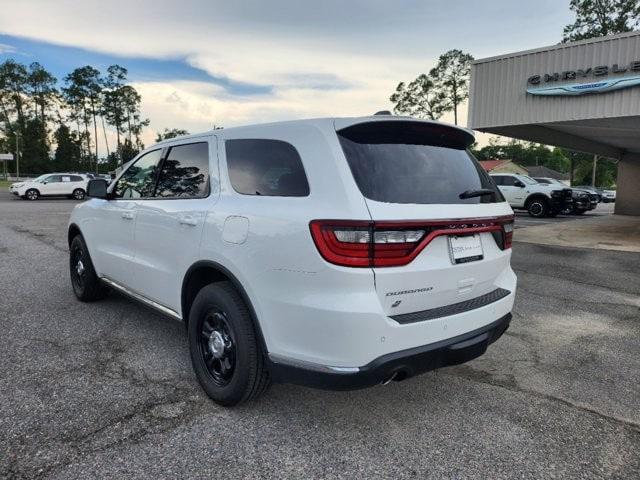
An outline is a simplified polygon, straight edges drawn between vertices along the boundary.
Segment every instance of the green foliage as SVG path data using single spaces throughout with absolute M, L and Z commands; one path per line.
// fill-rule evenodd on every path
M 121 163 L 125 163 L 134 158 L 140 151 L 127 137 L 120 146 L 118 150 L 119 150 L 119 156 L 121 160 Z
M 468 98 L 469 92 L 469 81 L 471 65 L 473 58 L 470 54 L 465 53 L 458 49 L 454 49 L 446 52 L 440 56 L 436 65 L 430 72 L 429 75 L 434 81 L 437 89 L 446 98 L 449 103 L 449 109 L 454 111 L 454 122 L 457 126 L 458 120 L 458 106 Z
M 574 41 L 632 31 L 636 27 L 640 25 L 640 0 L 571 0 L 570 8 L 576 15 L 575 22 L 565 27 L 563 34 L 563 42 Z
M 59 171 L 72 170 L 78 168 L 82 159 L 82 154 L 80 144 L 80 140 L 76 134 L 65 124 L 60 124 L 53 135 L 56 146 L 54 157 L 54 166 L 51 170 Z
M 390 100 L 395 104 L 394 109 L 394 113 L 408 115 L 414 117 L 435 120 L 439 119 L 447 109 L 447 102 L 443 92 L 436 90 L 434 81 L 428 75 L 422 74 L 408 84 L 400 82 L 397 87 L 395 93 L 391 95 Z
M 168 129 L 170 128 L 165 128 L 163 132 L 158 132 L 155 139 L 155 142 L 161 142 L 161 141 L 186 135 L 189 135 L 189 132 L 187 130 L 176 128 Z
M 140 113 L 141 97 L 133 87 L 127 84 L 127 70 L 117 65 L 108 66 L 106 77 L 102 77 L 100 71 L 89 65 L 77 68 L 64 77 L 62 88 L 58 89 L 56 78 L 36 61 L 27 67 L 11 59 L 0 64 L 0 151 L 15 153 L 18 147 L 20 154 L 20 173 L 43 173 L 56 170 L 103 170 L 115 167 L 145 147 L 140 140 L 143 129 L 149 124 L 149 120 L 142 118 Z M 106 143 L 107 132 L 104 123 L 116 129 L 118 147 L 115 152 L 100 152 L 98 148 L 100 126 Z M 123 135 L 128 136 L 123 143 Z
M 435 67 L 431 69 L 428 75 L 422 74 L 410 83 L 400 82 L 389 100 L 394 103 L 394 113 L 435 120 L 442 117 L 445 112 L 454 111 L 454 123 L 458 123 L 458 106 L 468 98 L 470 67 L 474 57 L 459 50 L 453 49 L 440 56 Z

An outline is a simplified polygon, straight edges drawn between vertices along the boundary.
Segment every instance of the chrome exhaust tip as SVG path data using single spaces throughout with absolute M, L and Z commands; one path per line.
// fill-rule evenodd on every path
M 398 372 L 394 372 L 391 376 L 381 382 L 381 385 L 386 385 L 393 381 L 397 376 L 398 374 Z

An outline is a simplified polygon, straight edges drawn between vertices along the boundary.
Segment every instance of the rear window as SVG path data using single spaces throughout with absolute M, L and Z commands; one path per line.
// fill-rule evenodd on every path
M 227 162 L 230 180 L 234 190 L 241 194 L 252 195 L 297 197 L 309 195 L 309 185 L 302 164 L 300 156 L 294 146 L 284 141 L 267 139 L 238 139 L 225 141 Z
M 441 125 L 406 121 L 384 122 L 380 121 L 354 125 L 338 131 L 339 140 L 357 185 L 365 197 L 372 200 L 389 203 L 434 204 L 466 204 L 500 202 L 505 201 L 491 178 L 466 149 L 473 141 L 473 136 L 461 130 Z M 477 196 L 470 198 L 459 198 L 463 192 L 490 188 L 494 195 Z

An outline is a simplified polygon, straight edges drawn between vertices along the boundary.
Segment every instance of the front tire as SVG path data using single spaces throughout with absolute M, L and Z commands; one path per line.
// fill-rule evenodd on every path
M 83 200 L 85 197 L 85 191 L 82 189 L 78 188 L 73 191 L 72 197 L 76 200 Z
M 529 215 L 535 218 L 543 218 L 548 216 L 550 210 L 548 202 L 544 199 L 540 198 L 535 198 L 528 201 L 526 207 Z
M 25 196 L 23 197 L 28 200 L 33 201 L 38 200 L 38 199 L 40 195 L 39 191 L 35 189 L 30 189 L 25 192 Z
M 71 281 L 74 293 L 79 300 L 85 302 L 90 302 L 104 298 L 107 292 L 107 288 L 105 287 L 97 276 L 87 249 L 85 241 L 81 235 L 76 235 L 71 243 L 70 250 L 70 273 Z
M 203 287 L 195 298 L 190 310 L 188 327 L 189 345 L 193 368 L 202 387 L 209 397 L 219 404 L 225 406 L 232 406 L 245 402 L 262 394 L 271 384 L 263 352 L 249 312 L 245 303 L 230 282 L 220 282 Z

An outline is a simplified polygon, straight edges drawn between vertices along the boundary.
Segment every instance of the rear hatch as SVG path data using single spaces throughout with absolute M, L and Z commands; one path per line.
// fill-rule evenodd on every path
M 474 141 L 473 135 L 467 130 L 432 122 L 378 119 L 349 125 L 335 124 L 339 141 L 357 185 L 365 198 L 372 222 L 367 226 L 376 290 L 386 314 L 393 317 L 420 312 L 441 316 L 457 312 L 455 305 L 480 306 L 484 301 L 506 293 L 499 288 L 499 277 L 508 269 L 513 225 L 513 213 L 493 181 L 467 149 Z

